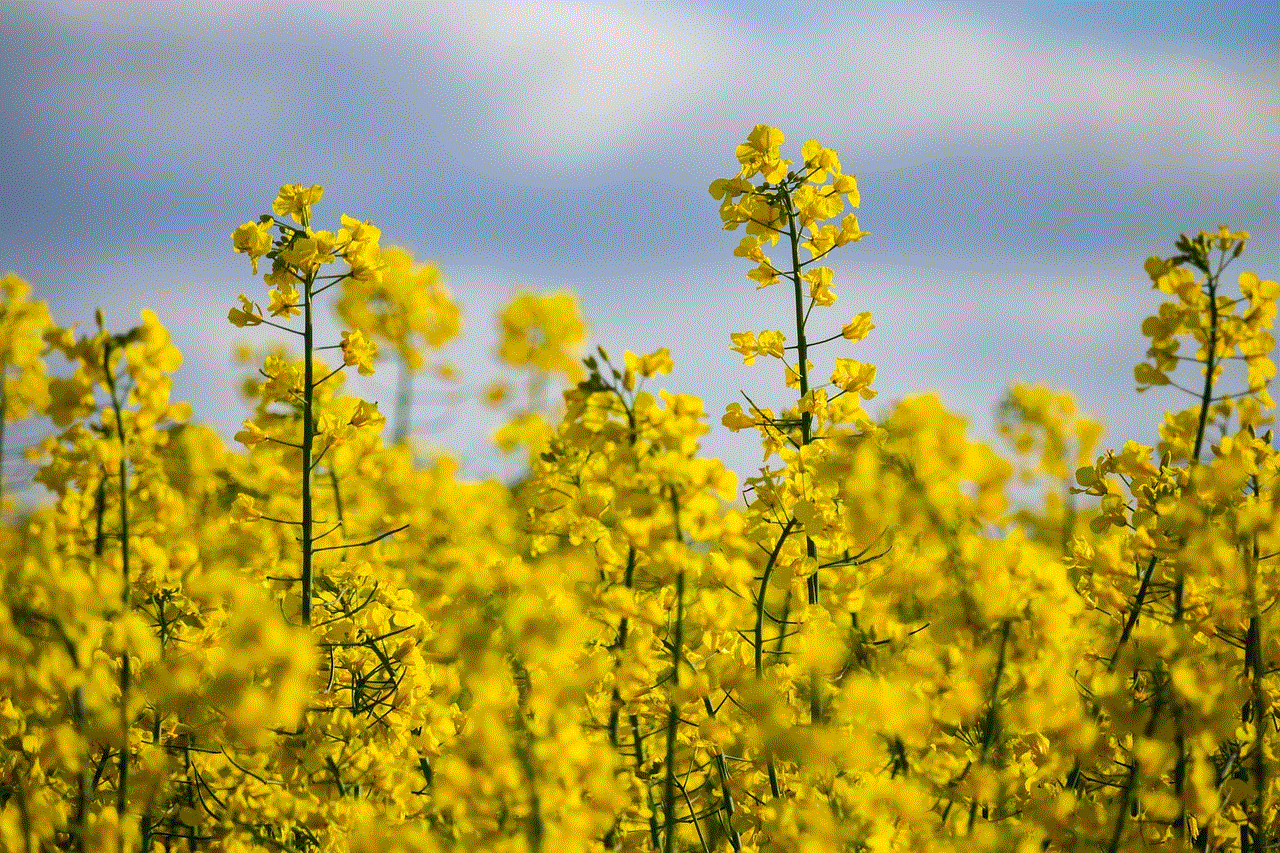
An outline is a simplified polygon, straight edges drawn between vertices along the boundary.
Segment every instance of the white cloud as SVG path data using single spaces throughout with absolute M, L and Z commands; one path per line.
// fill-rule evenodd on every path
M 793 127 L 812 126 L 828 144 L 879 159 L 972 149 L 1009 154 L 1033 162 L 1060 156 L 1079 158 L 1084 169 L 1090 154 L 1123 164 L 1135 171 L 1181 182 L 1250 178 L 1276 183 L 1280 174 L 1280 150 L 1272 144 L 1271 131 L 1280 115 L 1280 82 L 1274 77 L 1249 77 L 1197 58 L 1145 47 L 1050 40 L 1049 33 L 1030 33 L 995 20 L 964 16 L 951 7 L 881 7 L 860 19 L 846 49 L 829 51 L 811 82 L 819 97 L 784 113 Z
M 425 25 L 407 22 L 403 33 L 416 33 L 447 51 L 460 66 L 452 72 L 479 98 L 497 121 L 496 132 L 506 157 L 542 169 L 565 173 L 601 161 L 617 161 L 631 154 L 649 135 L 713 97 L 726 84 L 732 61 L 727 19 L 676 5 L 642 4 L 500 4 L 480 6 L 453 5 L 437 11 Z
M 674 134 L 698 145 L 729 127 L 738 136 L 758 120 L 808 129 L 869 158 L 901 158 L 960 146 L 1014 153 L 1033 162 L 1048 158 L 1099 156 L 1160 178 L 1206 182 L 1246 178 L 1274 182 L 1280 177 L 1280 153 L 1272 143 L 1272 130 L 1280 115 L 1280 80 L 1268 75 L 1247 76 L 1199 58 L 1153 47 L 1049 40 L 1050 34 L 1025 31 L 994 19 L 964 15 L 952 7 L 866 6 L 838 11 L 797 31 L 771 34 L 733 15 L 672 5 L 508 5 L 480 7 L 452 6 L 424 21 L 420 7 L 409 8 L 397 29 L 401 38 L 422 39 L 457 59 L 459 80 L 474 74 L 473 95 L 483 98 L 507 160 L 564 173 L 592 162 L 624 162 L 660 134 Z
M 240 118 L 256 109 L 287 117 L 286 87 L 270 81 L 308 75 L 267 36 L 279 19 L 304 19 L 286 37 L 316 41 L 315 67 L 326 68 L 326 50 L 352 63 L 350 92 L 310 92 L 310 109 L 359 110 L 359 88 L 374 67 L 380 84 L 402 88 L 384 101 L 399 102 L 427 120 L 437 106 L 414 101 L 447 95 L 424 85 L 424 75 L 440 75 L 477 123 L 455 129 L 460 147 L 481 150 L 496 160 L 558 175 L 631 161 L 662 138 L 679 137 L 692 149 L 727 134 L 736 140 L 755 122 L 775 123 L 798 135 L 813 135 L 863 161 L 901 161 L 972 148 L 1038 163 L 1060 158 L 1106 158 L 1146 177 L 1209 185 L 1225 179 L 1280 183 L 1280 154 L 1271 137 L 1280 113 L 1280 79 L 1263 72 L 1250 76 L 1160 47 L 1062 40 L 948 6 L 847 6 L 792 29 L 769 32 L 758 14 L 675 4 L 541 4 L 429 5 L 397 3 L 281 6 L 206 4 L 123 10 L 120 3 L 69 7 L 56 17 L 109 40 L 132 36 L 175 50 L 176 45 L 233 57 L 222 75 L 161 82 L 110 75 L 81 92 L 63 90 L 67 118 L 86 113 L 102 123 L 163 135 L 179 132 L 178 145 L 227 143 Z M 286 138 L 301 122 L 288 120 L 277 130 Z M 245 53 L 246 38 L 268 50 Z

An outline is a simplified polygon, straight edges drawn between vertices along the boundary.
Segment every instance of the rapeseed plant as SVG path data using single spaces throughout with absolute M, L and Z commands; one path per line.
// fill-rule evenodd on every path
M 1102 423 L 1078 413 L 1069 393 L 1017 384 L 1000 409 L 1007 456 L 980 441 L 932 394 L 907 397 L 873 418 L 875 367 L 845 353 L 876 328 L 868 311 L 823 320 L 838 296 L 828 254 L 862 239 L 857 182 L 832 151 L 811 139 L 788 161 L 781 131 L 760 124 L 736 150 L 737 173 L 709 187 L 759 290 L 786 283 L 785 327 L 728 333 L 745 365 L 780 363 L 787 405 L 729 404 L 720 423 L 759 438 L 762 467 L 743 482 L 699 447 L 710 426 L 702 400 L 660 387 L 676 365 L 669 351 L 581 356 L 587 332 L 569 293 L 517 294 L 501 313 L 499 358 L 530 381 L 498 443 L 528 449 L 528 474 L 518 485 L 460 480 L 456 459 L 416 459 L 406 439 L 409 379 L 430 365 L 451 376 L 435 351 L 460 332 L 461 316 L 435 267 L 382 244 L 376 226 L 344 215 L 336 232 L 312 227 L 320 186 L 284 185 L 268 213 L 233 230 L 232 247 L 265 270 L 266 297 L 242 295 L 227 317 L 237 327 L 275 326 L 295 336 L 301 352 L 270 348 L 243 386 L 252 409 L 231 449 L 169 397 L 181 356 L 152 312 L 126 333 L 56 326 L 22 280 L 6 275 L 0 322 L 0 425 L 36 413 L 53 429 L 29 454 L 53 503 L 5 518 L 0 616 L 0 849 L 20 851 L 404 851 L 1185 850 L 1260 853 L 1280 843 L 1275 711 L 1280 639 L 1269 618 L 1280 593 L 1272 331 L 1280 285 L 1248 272 L 1226 277 L 1250 236 L 1226 227 L 1177 239 L 1173 256 L 1148 259 L 1144 270 L 1167 301 L 1141 326 L 1150 346 L 1133 374 L 1139 389 L 1183 388 L 1193 404 L 1163 417 L 1156 441 L 1099 452 Z M 343 391 L 346 371 L 375 372 L 391 350 L 400 364 L 397 423 L 387 444 L 378 405 Z M 338 341 L 318 341 L 314 324 L 329 289 L 345 327 Z M 56 351 L 71 365 L 60 373 L 44 363 Z M 545 397 L 566 381 L 561 409 Z

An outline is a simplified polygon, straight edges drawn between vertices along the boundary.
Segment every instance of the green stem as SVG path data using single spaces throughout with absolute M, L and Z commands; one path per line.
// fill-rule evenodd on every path
M 672 853 L 674 846 L 676 769 L 675 764 L 676 738 L 679 716 L 676 700 L 672 698 L 669 708 L 666 730 L 666 763 L 664 783 L 663 802 L 665 823 L 663 835 L 663 853 Z M 683 616 L 684 572 L 679 570 L 676 574 L 676 587 L 677 607 L 673 645 L 673 663 L 672 688 L 678 687 L 679 682 L 679 661 L 682 642 Z
M 729 775 L 723 751 L 717 745 L 714 749 L 714 758 L 722 790 L 722 806 L 724 814 L 723 822 L 726 833 L 734 850 L 741 851 L 741 839 L 739 833 L 733 826 L 733 818 L 736 812 L 736 806 L 729 785 Z M 711 702 L 709 697 L 703 696 L 704 709 L 709 717 L 714 719 L 716 715 L 715 709 Z
M 793 283 L 794 303 L 796 319 L 798 363 L 797 370 L 801 399 L 807 394 L 809 389 L 807 366 L 807 340 L 805 334 L 805 317 L 802 269 L 799 253 L 801 237 L 796 221 L 796 212 L 789 192 L 784 185 L 780 190 L 788 220 L 788 236 L 792 261 L 792 269 L 788 276 Z M 808 445 L 811 441 L 812 413 L 805 411 L 801 417 L 802 445 Z
M 643 745 L 643 736 L 641 732 L 639 717 L 637 714 L 630 714 L 629 720 L 632 731 L 632 736 L 635 747 L 635 760 L 637 768 L 643 767 L 646 761 Z M 656 849 L 660 847 L 660 830 L 657 820 L 657 812 L 653 798 L 653 789 L 651 785 L 645 785 L 649 806 L 649 827 L 652 846 Z
M 801 233 L 796 221 L 796 211 L 789 192 L 784 186 L 781 191 L 788 220 L 788 239 L 790 247 L 792 269 L 789 275 L 793 285 L 798 357 L 797 373 L 799 384 L 800 400 L 803 402 L 809 391 L 804 293 L 800 255 Z M 816 670 L 810 676 L 810 706 L 811 722 L 816 724 L 821 718 L 821 704 L 820 679 Z M 802 448 L 812 443 L 812 411 L 802 411 L 800 420 Z M 818 605 L 820 592 L 818 570 L 814 571 L 807 579 L 807 599 L 810 606 Z M 817 564 L 816 543 L 806 534 L 806 552 L 809 559 Z
M 1257 565 L 1259 558 L 1258 538 L 1255 532 L 1248 562 L 1247 587 L 1248 602 L 1251 614 L 1248 631 L 1246 635 L 1245 662 L 1246 673 L 1251 675 L 1251 716 L 1255 734 L 1253 748 L 1254 806 L 1249 815 L 1253 838 L 1254 851 L 1261 853 L 1265 848 L 1264 831 L 1267 820 L 1267 784 L 1264 742 L 1265 727 L 1263 723 L 1263 716 L 1266 712 L 1263 680 L 1266 670 L 1264 661 L 1262 636 L 1263 622 L 1257 599 Z M 1257 491 L 1255 479 L 1255 496 Z
M 1139 769 L 1137 759 L 1134 755 L 1122 791 L 1121 801 L 1111 839 L 1106 853 L 1117 853 L 1125 824 L 1131 808 L 1136 807 L 1137 781 Z M 1157 691 L 1151 714 L 1143 733 L 1143 737 L 1151 737 L 1154 733 L 1165 698 L 1166 687 L 1161 686 Z
M 1212 398 L 1216 360 L 1216 346 L 1219 318 L 1215 296 L 1219 273 L 1206 275 L 1206 287 L 1209 304 L 1209 325 L 1206 351 L 1204 384 L 1200 398 L 1200 408 L 1194 447 L 1188 465 L 1189 469 L 1194 469 L 1199 463 Z M 1184 722 L 1181 706 L 1175 704 L 1173 711 L 1176 732 L 1175 736 L 1178 758 L 1174 773 L 1175 797 L 1182 802 L 1188 756 L 1184 730 Z M 1184 620 L 1185 568 L 1179 562 L 1173 590 L 1172 618 L 1173 624 L 1180 624 Z M 1185 805 L 1181 810 L 1178 822 L 1179 835 L 1184 835 L 1186 826 Z
M 1157 560 L 1157 556 L 1153 554 L 1144 573 L 1132 608 L 1124 626 L 1115 651 L 1112 655 L 1108 667 L 1108 672 L 1114 672 L 1118 662 L 1120 652 L 1135 626 L 1144 603 Z
M 663 799 L 665 823 L 663 837 L 663 853 L 672 853 L 674 847 L 676 768 L 675 763 L 676 739 L 679 716 L 677 701 L 673 698 L 670 702 L 667 722 L 665 768 Z M 671 684 L 674 691 L 680 683 L 680 663 L 683 641 L 683 605 L 685 578 L 684 570 L 679 570 L 675 575 L 676 595 L 676 613 L 672 646 L 672 658 L 673 668 Z M 672 485 L 670 498 L 673 512 L 674 535 L 677 542 L 684 541 L 680 524 L 680 508 L 678 494 Z M 696 822 L 696 816 L 691 813 L 691 817 Z
M 615 683 L 612 691 L 610 715 L 608 729 L 611 744 L 616 748 L 619 746 L 618 725 L 622 701 L 620 693 Z M 628 589 L 634 589 L 634 572 L 637 553 L 633 545 L 628 551 L 628 558 L 624 576 L 624 586 Z M 629 635 L 629 617 L 623 616 L 620 620 L 617 638 L 617 647 L 620 658 L 626 647 Z
M 302 622 L 309 626 L 312 622 L 313 572 L 313 537 L 312 462 L 315 431 L 313 406 L 315 390 L 314 373 L 313 288 L 316 274 L 308 273 L 303 281 L 304 313 L 304 329 L 303 431 L 301 453 L 302 496 L 301 531 Z
M 109 338 L 103 350 L 103 370 L 116 421 L 116 437 L 121 449 L 117 474 L 119 479 L 120 499 L 119 517 L 121 546 L 121 570 L 122 580 L 121 601 L 122 615 L 127 613 L 131 606 L 131 593 L 128 494 L 128 445 L 123 424 L 121 400 L 111 365 L 112 343 Z M 123 820 L 126 811 L 130 769 L 129 731 L 130 727 L 128 708 L 131 685 L 131 662 L 127 643 L 122 650 L 120 677 L 120 721 L 122 729 L 122 743 L 118 765 L 117 812 Z
M 0 512 L 2 512 L 4 504 L 4 470 L 3 466 L 5 431 L 5 426 L 7 419 L 7 388 L 6 375 L 8 368 L 7 358 L 0 358 Z
M 780 617 L 775 621 L 779 628 L 775 642 L 774 654 L 776 659 L 782 659 L 785 642 L 787 635 L 786 626 L 790 624 L 791 608 L 794 596 L 792 588 L 788 587 L 785 593 Z
M 611 744 L 616 751 L 620 747 L 619 726 L 622 699 L 616 680 L 611 692 L 610 713 L 608 727 L 608 733 Z M 628 589 L 634 588 L 634 572 L 636 561 L 636 550 L 633 546 L 629 548 L 627 564 L 624 575 L 624 586 Z M 622 653 L 626 647 L 629 634 L 629 619 L 624 615 L 620 620 L 618 631 L 617 647 L 620 661 Z M 604 841 L 605 849 L 614 849 L 618 824 L 616 822 L 607 832 Z M 640 767 L 640 744 L 637 739 L 636 746 L 637 767 Z M 656 824 L 654 836 L 654 846 L 657 846 Z M 615 677 L 617 668 L 615 664 Z
M 796 519 L 792 517 L 784 528 L 763 571 L 760 588 L 756 603 L 754 634 L 754 664 L 757 681 L 763 679 L 763 624 L 765 612 L 765 599 L 771 575 L 782 548 L 796 523 Z M 780 796 L 780 787 L 773 758 L 767 760 L 767 771 L 771 794 L 775 798 Z M 784 625 L 780 627 L 780 632 L 785 629 Z M 781 646 L 781 635 L 778 644 Z
M 1209 321 L 1208 338 L 1206 345 L 1205 376 L 1195 441 L 1190 462 L 1193 467 L 1199 460 L 1211 402 L 1214 377 L 1217 329 L 1219 322 L 1216 298 L 1217 275 L 1207 275 L 1206 286 L 1210 312 Z
M 794 516 L 787 523 L 777 541 L 762 574 L 760 591 L 757 597 L 756 606 L 754 632 L 754 661 L 756 678 L 760 680 L 763 676 L 763 625 L 765 610 L 765 599 L 770 578 L 784 544 L 796 523 Z

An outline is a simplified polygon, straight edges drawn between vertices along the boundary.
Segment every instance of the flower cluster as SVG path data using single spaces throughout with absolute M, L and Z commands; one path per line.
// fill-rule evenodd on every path
M 711 184 L 727 228 L 746 228 L 739 250 L 759 285 L 789 282 L 786 328 L 730 333 L 745 363 L 781 361 L 783 404 L 731 403 L 720 423 L 759 438 L 764 462 L 744 483 L 699 446 L 710 427 L 702 400 L 661 387 L 677 363 L 666 348 L 612 360 L 603 348 L 578 363 L 586 331 L 571 295 L 519 293 L 501 313 L 500 358 L 530 376 L 529 402 L 497 436 L 530 449 L 528 474 L 516 483 L 462 481 L 452 456 L 417 457 L 402 432 L 386 443 L 378 404 L 343 391 L 346 376 L 375 370 L 379 345 L 398 354 L 404 378 L 423 369 L 461 325 L 436 268 L 378 243 L 378 229 L 345 216 L 337 233 L 311 228 L 320 186 L 282 186 L 269 215 L 235 229 L 233 248 L 269 265 L 266 310 L 246 294 L 228 316 L 236 327 L 277 326 L 302 346 L 265 351 L 242 386 L 252 409 L 232 448 L 169 396 L 182 358 L 154 312 L 126 332 L 58 326 L 14 274 L 0 282 L 0 425 L 37 414 L 51 433 L 27 453 L 51 501 L 0 523 L 0 849 L 32 851 L 626 851 L 1264 851 L 1280 844 L 1280 764 L 1276 761 L 1280 657 L 1280 458 L 1273 439 L 1273 330 L 1280 285 L 1247 272 L 1225 279 L 1249 235 L 1225 228 L 1178 239 L 1174 256 L 1146 262 L 1155 289 L 1172 298 L 1141 329 L 1151 344 L 1134 374 L 1140 389 L 1181 388 L 1193 402 L 1156 425 L 1159 440 L 1100 451 L 1102 427 L 1062 391 L 1016 384 L 999 409 L 1004 451 L 981 441 L 932 393 L 906 397 L 873 418 L 875 366 L 834 353 L 827 382 L 812 382 L 817 347 L 854 347 L 875 329 L 867 311 L 813 334 L 835 296 L 826 254 L 859 238 L 856 182 L 830 150 L 808 141 L 799 170 L 782 156 L 782 132 L 759 125 L 737 150 L 738 174 Z M 346 329 L 323 346 L 314 331 L 320 297 L 332 287 Z M 551 380 L 570 381 L 558 413 L 541 399 Z

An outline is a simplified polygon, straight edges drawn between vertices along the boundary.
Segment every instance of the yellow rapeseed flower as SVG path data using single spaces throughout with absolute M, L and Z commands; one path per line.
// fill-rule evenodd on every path
M 374 371 L 373 363 L 377 355 L 377 348 L 375 344 L 367 339 L 360 330 L 342 332 L 341 348 L 345 366 L 357 366 L 359 374 L 367 376 L 373 375 Z

